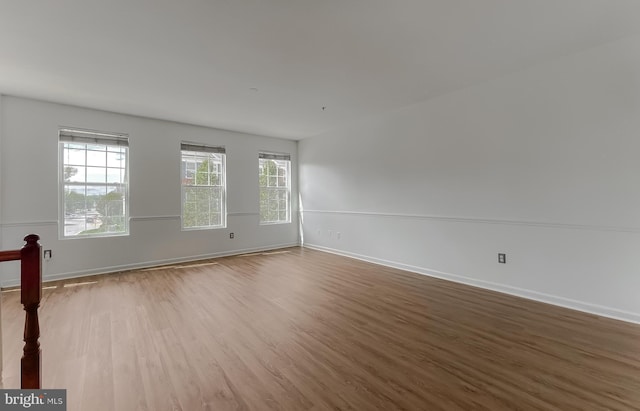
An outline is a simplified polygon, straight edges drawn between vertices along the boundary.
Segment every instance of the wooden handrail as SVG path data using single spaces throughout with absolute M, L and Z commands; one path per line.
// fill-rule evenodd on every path
M 22 259 L 21 258 L 21 250 L 8 250 L 6 251 L 0 251 L 0 262 L 18 260 Z
M 41 282 L 41 247 L 38 242 L 39 236 L 31 233 L 24 238 L 26 244 L 19 250 L 0 251 L 0 262 L 17 260 L 21 260 L 21 302 L 26 313 L 24 333 L 24 353 L 21 359 L 21 389 L 41 389 L 41 368 L 39 336 L 39 329 L 38 310 L 41 298 L 42 287 Z

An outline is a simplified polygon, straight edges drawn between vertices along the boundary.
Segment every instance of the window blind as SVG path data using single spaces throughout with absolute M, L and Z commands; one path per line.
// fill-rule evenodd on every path
M 272 153 L 259 153 L 259 157 L 260 159 L 279 160 L 286 160 L 290 162 L 291 158 L 290 154 Z
M 181 151 L 191 151 L 200 152 L 215 153 L 226 154 L 225 146 L 212 146 L 201 144 L 182 142 L 181 145 Z
M 128 146 L 128 136 L 125 134 L 117 134 L 97 132 L 93 131 L 63 128 L 59 130 L 59 142 L 71 142 L 93 144 L 115 145 L 122 146 Z

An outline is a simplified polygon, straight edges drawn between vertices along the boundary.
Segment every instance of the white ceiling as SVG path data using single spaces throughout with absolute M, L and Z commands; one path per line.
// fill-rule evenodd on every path
M 124 113 L 292 139 L 306 138 L 360 119 L 507 74 L 514 71 L 640 32 L 640 0 L 131 0 L 0 0 L 0 93 L 35 98 Z

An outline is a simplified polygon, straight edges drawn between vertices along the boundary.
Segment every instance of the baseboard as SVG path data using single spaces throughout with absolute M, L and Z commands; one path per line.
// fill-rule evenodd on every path
M 43 275 L 42 282 L 70 279 L 102 274 L 106 274 L 165 265 L 195 261 L 207 259 L 225 257 L 249 253 L 267 251 L 300 246 L 298 242 L 293 243 L 277 244 L 268 246 L 233 250 L 224 252 L 206 254 L 184 257 L 159 260 L 105 267 L 94 269 L 48 275 Z M 1 287 L 12 287 L 21 285 L 19 279 L 9 280 L 3 283 Z
M 330 253 L 415 273 L 489 290 L 540 302 L 554 305 L 595 315 L 637 324 L 640 324 L 640 314 L 625 311 L 589 303 L 516 287 L 485 281 L 431 269 L 396 262 L 330 248 L 306 243 L 302 246 L 307 248 Z

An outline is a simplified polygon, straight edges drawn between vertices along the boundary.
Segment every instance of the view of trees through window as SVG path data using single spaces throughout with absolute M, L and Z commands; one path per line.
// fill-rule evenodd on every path
M 60 129 L 60 158 L 61 214 L 63 223 L 60 228 L 61 237 L 125 235 L 129 233 L 128 140 L 127 135 L 116 135 L 80 130 Z M 215 147 L 182 142 L 181 148 L 182 224 L 183 229 L 219 228 L 226 227 L 226 156 L 224 147 Z M 259 153 L 259 192 L 260 224 L 287 223 L 291 222 L 290 165 L 290 156 L 286 154 Z
M 225 185 L 224 166 L 225 154 L 218 152 L 203 152 L 182 150 L 182 228 L 216 228 L 225 226 Z
M 290 222 L 290 160 L 282 158 L 286 156 L 272 155 L 263 154 L 259 159 L 260 210 L 260 219 L 261 223 L 277 223 Z
M 67 142 L 61 141 L 62 159 L 63 200 L 64 222 L 63 236 L 68 237 L 90 235 L 115 235 L 128 233 L 127 209 L 128 189 L 127 162 L 128 147 L 120 145 L 92 144 L 81 142 Z

